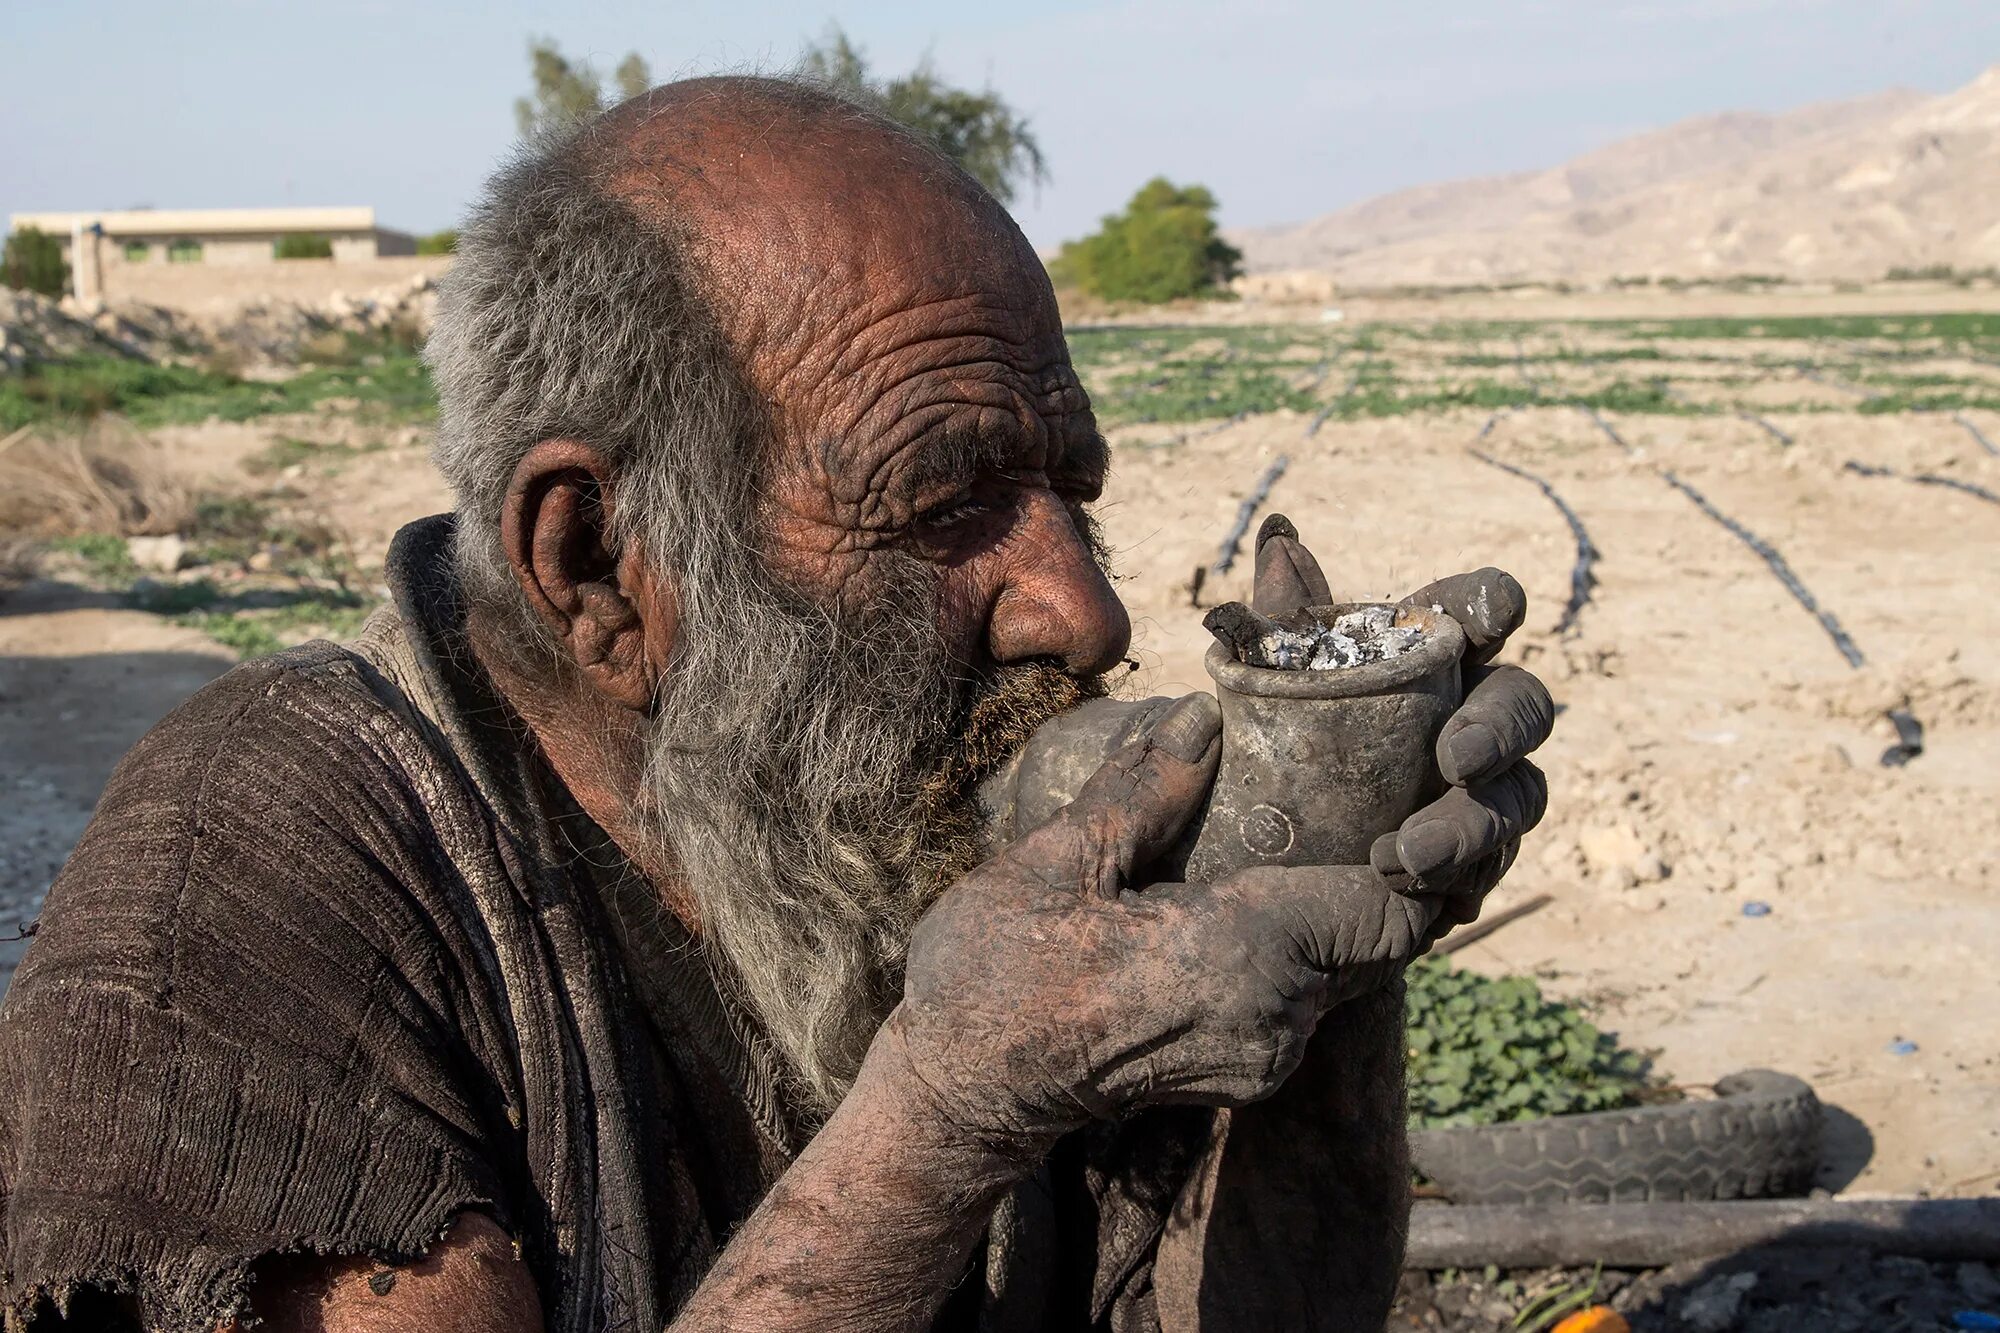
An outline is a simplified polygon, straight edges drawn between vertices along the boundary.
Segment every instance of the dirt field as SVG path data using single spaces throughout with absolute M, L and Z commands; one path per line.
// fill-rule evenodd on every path
M 1203 631 L 1187 593 L 1255 479 L 1282 453 L 1290 462 L 1270 497 L 1316 547 L 1341 593 L 1398 596 L 1443 573 L 1494 563 L 1517 574 L 1533 599 L 1529 625 L 1511 655 L 1544 675 L 1565 711 L 1543 761 L 1552 781 L 1552 815 L 1493 906 L 1548 891 L 1556 902 L 1457 956 L 1476 969 L 1534 972 L 1687 1086 L 1759 1065 L 1806 1076 L 1835 1110 L 1826 1185 L 1864 1191 L 1990 1194 L 2000 1185 L 2000 908 L 1993 860 L 2000 845 L 2000 601 L 2000 503 L 1917 475 L 2000 491 L 2000 384 L 1993 327 L 1909 318 L 1853 326 L 1796 309 L 1711 312 L 1619 308 L 1615 323 L 1527 322 L 1488 303 L 1413 324 L 1256 324 L 1240 312 L 1223 328 L 1080 331 L 1077 352 L 1118 449 L 1104 516 L 1136 625 L 1137 691 L 1202 689 Z M 0 862 L 26 915 L 122 748 L 229 656 L 192 629 L 131 609 L 72 574 L 0 602 L 0 746 L 20 795 L 0 813 Z M 443 505 L 420 430 L 369 431 L 334 409 L 319 414 L 160 432 L 190 463 L 248 490 L 281 486 L 327 513 L 366 568 L 401 521 Z M 1663 479 L 1668 471 L 1774 548 L 1867 660 L 1854 669 L 1754 552 Z M 1552 632 L 1570 596 L 1576 544 L 1563 515 L 1535 483 L 1469 453 L 1471 446 L 1552 486 L 1601 551 L 1594 590 L 1566 635 Z M 241 461 L 298 436 L 337 444 L 274 478 L 249 478 Z M 1878 762 L 1895 737 L 1883 713 L 1903 704 L 1924 724 L 1925 752 L 1903 768 Z M 1694 313 L 1791 316 L 1797 325 L 1657 322 Z M 1203 606 L 1244 592 L 1242 564 L 1204 589 Z

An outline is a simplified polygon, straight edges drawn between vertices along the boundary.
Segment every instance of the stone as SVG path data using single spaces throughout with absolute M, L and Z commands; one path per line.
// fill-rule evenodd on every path
M 1578 844 L 1590 866 L 1600 872 L 1611 867 L 1621 867 L 1636 874 L 1639 863 L 1651 853 L 1637 829 L 1631 823 L 1621 822 L 1587 827 L 1579 834 Z
M 1737 1325 L 1746 1296 L 1758 1284 L 1759 1276 L 1754 1272 L 1741 1272 L 1711 1280 L 1689 1293 L 1680 1302 L 1679 1316 L 1682 1326 L 1700 1333 L 1726 1333 Z
M 128 556 L 137 568 L 160 573 L 174 573 L 180 568 L 188 553 L 187 542 L 176 533 L 159 536 L 135 536 L 127 539 Z
M 1604 867 L 1599 873 L 1597 882 L 1601 889 L 1610 892 L 1621 892 L 1634 888 L 1640 882 L 1633 869 L 1629 865 L 1616 864 Z

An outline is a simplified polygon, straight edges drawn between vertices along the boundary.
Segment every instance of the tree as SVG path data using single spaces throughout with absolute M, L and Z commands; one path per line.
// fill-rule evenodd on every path
M 1012 202 L 1022 184 L 1041 184 L 1048 179 L 1045 158 L 1027 120 L 1018 114 L 994 91 L 972 92 L 949 85 L 938 74 L 927 55 L 909 75 L 885 81 L 872 76 L 865 56 L 836 24 L 820 42 L 807 45 L 799 66 L 804 76 L 892 118 L 929 141 L 979 181 L 1003 204 Z
M 1218 204 L 1212 193 L 1201 185 L 1178 187 L 1158 176 L 1140 188 L 1122 213 L 1105 216 L 1097 233 L 1064 245 L 1051 269 L 1058 284 L 1075 286 L 1103 299 L 1156 303 L 1215 294 L 1240 272 L 1241 252 L 1220 237 L 1214 214 Z
M 29 225 L 13 230 L 0 254 L 0 281 L 10 288 L 32 291 L 53 298 L 60 298 L 67 290 L 69 279 L 69 264 L 64 260 L 59 240 Z
M 456 252 L 459 236 L 458 229 L 446 229 L 417 238 L 415 247 L 417 255 L 431 255 L 452 254 Z
M 330 239 L 321 235 L 298 233 L 291 233 L 279 237 L 274 246 L 274 257 L 279 260 L 308 259 L 326 259 L 332 257 L 332 247 Z
M 525 137 L 545 129 L 555 129 L 605 110 L 603 79 L 589 63 L 567 59 L 550 38 L 531 41 L 528 46 L 533 93 L 514 102 L 518 129 Z M 644 60 L 635 52 L 628 54 L 614 70 L 614 81 L 621 98 L 633 97 L 651 87 L 651 74 Z

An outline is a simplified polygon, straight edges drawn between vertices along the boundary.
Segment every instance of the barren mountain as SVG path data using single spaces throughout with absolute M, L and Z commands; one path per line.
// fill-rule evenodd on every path
M 1302 224 L 1235 232 L 1251 273 L 1317 269 L 1350 286 L 1431 285 L 1652 275 L 1686 277 L 1767 274 L 1796 278 L 1878 278 L 1890 267 L 1943 263 L 1972 268 L 2000 263 L 2000 66 L 1962 89 L 1939 97 L 1898 90 L 1776 114 L 1738 112 L 1702 117 L 1615 143 L 1548 170 L 1432 185 L 1389 194 Z

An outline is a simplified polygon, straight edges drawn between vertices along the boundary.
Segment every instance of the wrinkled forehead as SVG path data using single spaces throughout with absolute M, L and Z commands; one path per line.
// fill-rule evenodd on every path
M 979 187 L 907 136 L 864 118 L 770 106 L 747 113 L 736 102 L 706 104 L 697 99 L 633 127 L 610 186 L 637 207 L 670 209 L 753 389 L 765 398 L 780 443 L 818 447 L 830 441 L 872 441 L 944 427 L 958 441 L 1016 436 L 1044 450 L 1068 433 L 1064 419 L 1085 407 L 1063 343 L 1059 316 L 1043 265 L 1004 210 Z

